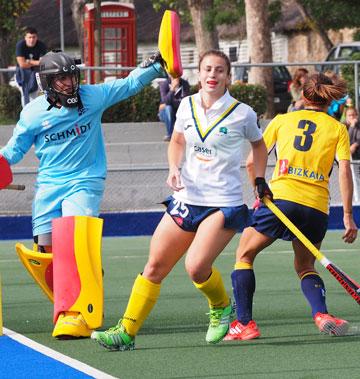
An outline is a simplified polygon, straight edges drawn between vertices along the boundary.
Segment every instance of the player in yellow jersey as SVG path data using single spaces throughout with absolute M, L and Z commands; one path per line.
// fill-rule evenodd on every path
M 346 92 L 345 82 L 334 83 L 322 74 L 315 74 L 308 78 L 303 87 L 303 94 L 305 109 L 275 117 L 264 132 L 264 139 L 268 149 L 276 148 L 277 160 L 270 186 L 275 203 L 315 246 L 319 248 L 327 230 L 329 206 L 329 178 L 334 160 L 338 160 L 340 188 L 343 206 L 345 231 L 343 235 L 344 242 L 353 243 L 357 236 L 357 228 L 352 216 L 352 202 L 353 186 L 350 167 L 350 153 L 348 133 L 345 126 L 325 113 L 331 100 L 342 98 Z M 321 332 L 333 335 L 344 335 L 348 328 L 348 322 L 329 315 L 326 305 L 324 284 L 314 267 L 315 258 L 266 206 L 262 205 L 254 213 L 253 225 L 244 230 L 236 254 L 235 269 L 231 275 L 238 319 L 233 322 L 225 340 L 246 340 L 259 337 L 261 333 L 252 317 L 253 295 L 255 291 L 255 277 L 253 269 L 253 262 L 258 253 L 279 238 L 292 242 L 294 253 L 294 265 L 301 282 L 302 290 L 311 307 L 313 319 Z M 259 179 L 255 177 L 253 169 L 253 159 L 250 154 L 247 162 L 248 174 L 255 184 Z

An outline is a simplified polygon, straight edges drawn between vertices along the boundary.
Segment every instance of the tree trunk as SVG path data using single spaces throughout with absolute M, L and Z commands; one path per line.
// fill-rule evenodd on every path
M 94 66 L 102 66 L 102 53 L 101 32 L 101 0 L 94 0 Z M 95 73 L 94 77 L 95 83 L 96 83 L 100 82 L 101 78 L 101 71 L 96 70 Z
M 16 60 L 12 60 L 13 55 L 15 46 L 13 36 L 11 32 L 5 30 L 0 28 L 0 68 L 6 68 L 10 65 L 16 66 Z M 10 79 L 13 74 L 5 73 L 0 73 L 0 85 L 8 84 Z
M 84 9 L 86 1 L 84 0 L 73 0 L 71 6 L 72 14 L 72 18 L 74 22 L 77 34 L 78 42 L 82 57 L 82 61 L 84 61 L 83 41 L 84 35 Z
M 326 32 L 316 20 L 312 16 L 309 10 L 306 9 L 301 2 L 297 1 L 294 2 L 297 6 L 302 16 L 312 30 L 319 35 L 323 42 L 327 50 L 329 50 L 334 46 L 332 42 L 329 38 Z
M 213 5 L 213 0 L 187 0 L 193 24 L 196 44 L 199 55 L 210 49 L 219 49 L 218 34 L 215 26 L 211 27 L 211 31 L 206 25 L 205 22 L 206 14 L 208 9 L 212 9 Z
M 247 37 L 249 49 L 250 63 L 265 63 L 272 62 L 272 54 L 271 37 L 268 16 L 268 0 L 245 0 L 246 22 Z M 255 84 L 259 84 L 265 87 L 267 91 L 267 110 L 265 116 L 267 118 L 272 118 L 274 114 L 274 94 L 272 68 L 270 67 L 252 67 L 249 73 L 249 83 Z

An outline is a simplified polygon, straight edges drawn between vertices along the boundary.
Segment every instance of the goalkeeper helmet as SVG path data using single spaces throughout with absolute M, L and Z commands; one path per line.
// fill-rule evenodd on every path
M 79 96 L 80 70 L 76 65 L 75 59 L 60 51 L 51 51 L 40 58 L 39 69 L 37 76 L 36 74 L 39 87 L 45 94 L 49 103 L 51 104 L 50 108 L 60 103 L 63 107 L 76 107 L 81 104 Z

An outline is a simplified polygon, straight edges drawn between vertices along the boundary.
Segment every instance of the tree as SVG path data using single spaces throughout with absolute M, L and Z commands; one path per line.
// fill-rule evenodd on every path
M 158 11 L 164 6 L 170 9 L 177 10 L 184 20 L 191 20 L 194 28 L 195 40 L 198 52 L 200 53 L 210 49 L 218 49 L 219 47 L 217 30 L 212 18 L 212 11 L 214 8 L 214 0 L 187 0 L 187 3 L 183 0 L 152 0 L 154 9 Z
M 271 37 L 268 16 L 268 0 L 245 0 L 246 22 L 246 27 L 249 50 L 250 62 L 254 64 L 257 63 L 272 62 L 272 54 Z M 267 111 L 265 116 L 269 118 L 273 117 L 274 109 L 273 97 L 274 97 L 272 67 L 252 67 L 249 76 L 249 83 L 259 84 L 263 86 L 267 89 Z
M 12 58 L 14 55 L 14 44 L 19 36 L 18 32 L 17 23 L 18 18 L 28 10 L 31 4 L 31 0 L 0 0 L 0 68 L 6 68 L 13 62 Z M 8 75 L 0 72 L 0 84 L 6 84 L 8 81 Z
M 97 66 L 102 66 L 102 54 L 101 31 L 101 0 L 94 0 L 94 65 Z M 94 77 L 95 83 L 96 83 L 100 82 L 101 78 L 101 71 L 97 70 L 96 69 Z
M 306 0 L 295 0 L 299 10 L 304 19 L 304 26 L 306 26 L 318 33 L 327 48 L 330 49 L 333 45 L 327 34 L 328 29 L 337 30 L 347 27 L 348 28 L 355 28 L 360 26 L 360 19 L 358 10 L 359 8 L 359 0 L 324 0 L 320 1 Z
M 346 27 L 351 28 L 360 26 L 359 7 L 359 0 L 323 0 L 319 1 L 309 0 L 295 0 L 304 6 L 312 17 L 317 23 L 321 24 L 324 30 L 330 30 L 328 29 L 338 30 Z
M 81 54 L 83 54 L 83 45 L 84 29 L 83 24 L 84 26 L 84 9 L 86 2 L 86 0 L 73 0 L 71 6 L 72 14 L 72 18 L 74 22 L 77 34 L 79 47 L 80 49 Z
M 88 0 L 72 0 L 71 8 L 72 10 L 72 16 L 76 29 L 80 51 L 83 55 L 84 22 L 84 18 L 85 4 L 93 1 Z M 101 0 L 94 0 L 94 15 L 95 19 L 94 26 L 94 66 L 102 66 L 101 51 L 102 51 L 101 42 L 101 11 L 100 7 L 101 3 Z M 101 71 L 95 71 L 94 79 L 98 83 L 101 79 Z M 82 56 L 83 60 L 85 58 Z
M 300 0 L 295 2 L 299 10 L 307 25 L 311 29 L 315 32 L 318 33 L 324 44 L 327 49 L 330 50 L 333 46 L 333 44 L 329 38 L 326 32 L 320 23 L 316 21 L 316 19 L 312 16 L 311 11 L 309 8 L 307 8 Z
M 219 47 L 218 35 L 217 33 L 216 26 L 209 16 L 208 18 L 209 10 L 213 9 L 214 4 L 213 0 L 187 0 L 187 1 L 193 24 L 196 44 L 199 54 L 211 49 L 218 49 Z

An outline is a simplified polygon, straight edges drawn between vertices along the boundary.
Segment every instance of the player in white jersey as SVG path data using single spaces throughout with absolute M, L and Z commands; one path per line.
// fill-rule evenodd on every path
M 255 112 L 247 105 L 236 100 L 227 91 L 216 102 L 213 106 L 205 111 L 203 107 L 201 92 L 189 97 L 182 101 L 177 114 L 177 118 L 174 129 L 186 139 L 186 156 L 181 172 L 181 177 L 183 188 L 174 194 L 174 198 L 188 204 L 203 206 L 218 206 L 229 207 L 243 204 L 242 185 L 240 175 L 241 168 L 239 162 L 242 151 L 241 147 L 244 141 L 254 142 L 260 139 L 261 134 L 257 124 L 257 117 Z M 201 177 L 201 186 L 198 182 Z
M 172 61 L 180 48 L 170 41 L 170 47 L 166 50 L 171 56 L 171 60 L 167 61 L 159 53 L 150 58 L 124 78 L 96 85 L 80 85 L 80 71 L 74 59 L 62 52 L 56 51 L 50 52 L 40 59 L 38 78 L 39 85 L 44 94 L 27 105 L 23 110 L 10 140 L 0 151 L 0 176 L 6 171 L 11 173 L 10 166 L 20 161 L 33 145 L 39 162 L 39 166 L 32 212 L 33 233 L 35 245 L 33 251 L 20 244 L 15 245 L 22 262 L 50 300 L 54 302 L 54 337 L 60 338 L 89 337 L 93 329 L 101 327 L 103 315 L 103 296 L 101 258 L 100 252 L 102 229 L 102 220 L 97 218 L 103 193 L 106 174 L 106 160 L 101 118 L 104 111 L 113 105 L 139 92 L 154 79 L 166 76 L 163 67 L 172 69 Z M 167 40 L 162 44 L 167 47 Z
M 92 338 L 101 345 L 111 350 L 133 350 L 135 337 L 157 300 L 160 292 L 161 283 L 186 252 L 185 267 L 196 288 L 202 292 L 208 301 L 210 309 L 210 324 L 205 338 L 208 343 L 219 343 L 227 333 L 233 314 L 232 305 L 226 290 L 220 273 L 213 265 L 214 261 L 236 233 L 248 225 L 248 208 L 243 202 L 240 177 L 241 144 L 245 140 L 250 141 L 255 160 L 255 171 L 260 183 L 258 189 L 263 192 L 269 190 L 263 178 L 267 162 L 267 151 L 258 125 L 255 112 L 248 106 L 239 102 L 230 96 L 227 87 L 230 83 L 230 60 L 224 53 L 212 49 L 201 56 L 199 63 L 199 78 L 201 85 L 199 93 L 183 99 L 177 113 L 177 119 L 168 150 L 169 173 L 167 183 L 176 193 L 166 200 L 167 210 L 152 237 L 148 261 L 142 274 L 137 275 L 124 316 L 115 327 L 103 332 L 92 332 Z M 186 151 L 183 165 L 180 173 L 184 151 Z

